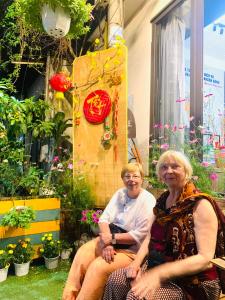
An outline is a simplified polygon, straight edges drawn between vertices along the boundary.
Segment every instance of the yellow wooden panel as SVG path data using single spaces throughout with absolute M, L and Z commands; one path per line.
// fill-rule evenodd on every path
M 73 157 L 75 169 L 76 163 L 80 161 L 85 163 L 81 166 L 88 174 L 97 198 L 96 202 L 96 206 L 105 206 L 113 194 L 122 184 L 120 174 L 122 166 L 127 163 L 127 51 L 126 47 L 122 46 L 97 52 L 84 56 L 75 59 L 73 66 L 73 79 L 75 88 L 73 105 L 74 131 L 73 137 L 74 155 Z M 118 94 L 118 133 L 117 138 L 112 140 L 110 149 L 105 149 L 101 143 L 101 138 L 104 132 L 104 124 L 91 124 L 85 118 L 83 111 L 83 106 L 85 98 L 92 92 L 99 89 L 104 90 L 108 93 L 114 105 L 117 92 Z M 109 122 L 112 129 L 113 123 L 113 109 L 109 116 Z M 80 114 L 80 125 L 75 126 L 77 113 Z
M 57 221 L 39 222 L 35 223 L 31 223 L 31 227 L 27 229 L 20 228 L 4 227 L 0 227 L 0 238 L 6 238 L 33 234 L 45 232 L 46 230 L 50 232 L 51 231 L 59 231 L 60 229 L 60 222 L 58 219 Z
M 33 208 L 35 210 L 40 210 L 53 209 L 60 208 L 60 200 L 57 198 L 46 198 L 42 199 L 38 199 L 22 200 L 6 200 L 0 201 L 0 214 L 3 214 L 9 211 L 12 207 L 17 206 L 29 206 Z

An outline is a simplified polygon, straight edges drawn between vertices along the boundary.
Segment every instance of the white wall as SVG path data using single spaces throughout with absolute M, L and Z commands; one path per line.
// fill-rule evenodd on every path
M 150 21 L 153 18 L 171 2 L 174 2 L 171 0 L 146 0 L 145 4 L 136 14 L 124 29 L 124 36 L 128 50 L 128 96 L 132 101 L 131 106 L 136 122 L 136 126 L 137 146 L 144 164 L 145 172 L 148 168 L 148 150 L 150 114 L 150 89 L 151 51 L 152 28 Z M 129 9 L 125 4 L 124 10 Z M 128 7 L 129 3 L 127 3 Z

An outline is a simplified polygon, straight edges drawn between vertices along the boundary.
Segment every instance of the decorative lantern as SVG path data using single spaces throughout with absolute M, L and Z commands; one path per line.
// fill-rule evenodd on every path
M 70 16 L 61 8 L 57 7 L 53 10 L 49 5 L 45 4 L 42 8 L 42 23 L 44 28 L 48 35 L 52 36 L 56 38 L 61 38 L 64 36 L 69 32 L 71 20 Z
M 63 93 L 67 91 L 72 87 L 72 83 L 70 79 L 65 73 L 61 72 L 54 75 L 50 78 L 49 83 L 52 89 L 56 91 L 55 95 L 54 96 L 55 99 L 58 100 L 59 104 L 59 110 L 61 110 L 61 108 L 62 100 L 64 99 L 64 95 Z
M 88 95 L 84 102 L 84 104 L 83 109 L 86 120 L 91 123 L 95 124 L 99 124 L 104 122 L 105 118 L 109 115 L 111 108 L 111 101 L 110 97 L 106 91 L 102 90 L 95 90 Z

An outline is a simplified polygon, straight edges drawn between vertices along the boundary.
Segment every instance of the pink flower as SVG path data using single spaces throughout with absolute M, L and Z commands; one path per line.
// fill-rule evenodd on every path
M 204 167 L 208 167 L 210 164 L 207 162 L 202 162 L 202 166 Z
M 170 125 L 169 124 L 165 124 L 164 127 L 165 129 L 169 129 L 170 127 Z
M 84 215 L 81 219 L 82 223 L 83 222 L 87 221 L 87 217 L 85 216 Z
M 53 162 L 59 162 L 59 156 L 55 156 L 53 159 Z
M 67 168 L 72 170 L 73 168 L 73 164 L 71 163 L 69 163 Z
M 209 177 L 211 181 L 217 181 L 218 179 L 218 175 L 215 173 L 211 173 Z
M 176 132 L 177 130 L 177 126 L 175 124 L 172 128 L 172 132 Z
M 162 144 L 160 147 L 161 149 L 168 150 L 169 148 L 169 144 Z

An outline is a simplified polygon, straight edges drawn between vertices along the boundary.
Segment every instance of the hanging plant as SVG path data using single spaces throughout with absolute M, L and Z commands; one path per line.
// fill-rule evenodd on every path
M 69 31 L 67 37 L 71 39 L 74 39 L 88 32 L 90 28 L 85 24 L 90 20 L 91 16 L 92 6 L 85 1 L 87 0 L 17 0 L 24 22 L 24 24 L 27 29 L 36 30 L 40 32 L 44 32 L 44 27 L 43 27 L 41 15 L 43 6 L 47 5 L 48 6 L 53 9 L 53 12 L 57 8 L 64 9 L 65 13 L 69 15 L 71 19 L 71 23 Z

